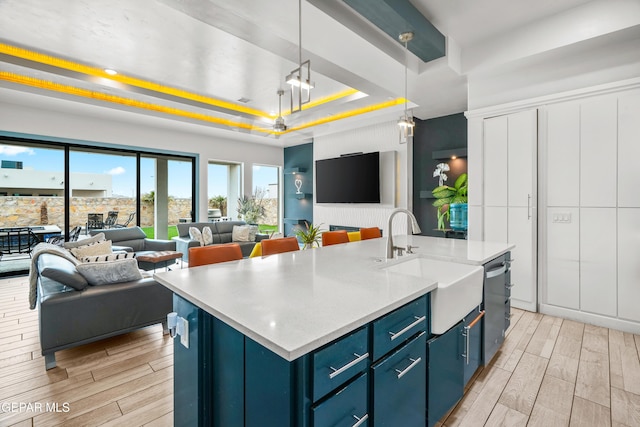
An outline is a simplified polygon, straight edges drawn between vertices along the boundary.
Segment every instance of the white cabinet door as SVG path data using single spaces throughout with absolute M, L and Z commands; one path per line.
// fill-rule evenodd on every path
M 484 207 L 484 241 L 504 243 L 509 243 L 508 238 L 508 230 L 506 226 L 507 222 L 508 222 L 507 207 Z
M 579 310 L 580 306 L 580 254 L 579 237 L 580 225 L 578 208 L 549 208 L 547 212 L 547 254 L 546 273 L 547 277 L 546 284 L 546 302 L 549 304 Z
M 618 114 L 618 207 L 640 207 L 640 193 L 639 189 L 640 177 L 640 168 L 637 163 L 640 158 L 640 90 L 635 90 L 624 94 L 619 97 Z
M 507 206 L 507 189 L 508 177 L 507 173 L 508 159 L 508 147 L 507 143 L 508 129 L 506 116 L 503 116 L 484 120 L 484 206 Z
M 605 96 L 582 102 L 581 107 L 580 186 L 580 204 L 584 207 L 615 207 L 617 196 L 616 186 L 617 176 L 616 172 L 617 168 L 617 98 L 613 96 Z
M 640 208 L 623 208 L 618 210 L 618 316 L 625 319 L 640 322 L 640 257 Z
M 532 311 L 537 311 L 536 302 L 537 289 L 536 285 L 537 271 L 535 233 L 535 217 L 529 214 L 527 207 L 508 207 L 508 242 L 516 245 L 512 252 L 512 257 L 514 261 L 511 268 L 511 281 L 514 286 L 511 292 L 511 304 L 516 307 Z
M 546 152 L 547 166 L 546 180 L 547 184 L 547 206 L 560 206 L 575 207 L 579 206 L 580 186 L 580 131 L 580 105 L 576 102 L 572 102 L 548 106 L 547 111 L 547 148 Z
M 537 110 L 528 110 L 508 116 L 507 148 L 508 156 L 507 172 L 508 182 L 508 207 L 524 207 L 533 208 L 534 186 L 536 171 L 535 167 L 537 156 Z
M 484 120 L 484 240 L 513 243 L 516 247 L 512 255 L 516 260 L 512 267 L 512 282 L 517 284 L 512 291 L 512 306 L 533 311 L 537 311 L 537 244 L 536 239 L 537 227 L 536 223 L 537 139 L 537 109 L 507 115 Z
M 580 307 L 582 311 L 611 316 L 616 316 L 617 312 L 616 306 L 617 294 L 617 265 L 616 261 L 617 255 L 616 208 L 580 208 Z

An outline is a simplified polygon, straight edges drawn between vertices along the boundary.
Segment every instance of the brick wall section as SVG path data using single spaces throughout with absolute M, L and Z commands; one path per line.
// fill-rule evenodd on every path
M 13 227 L 33 225 L 62 225 L 64 221 L 64 199 L 60 197 L 41 197 L 27 196 L 23 197 L 9 196 L 0 198 L 0 227 Z M 136 211 L 135 199 L 123 197 L 101 198 L 73 197 L 71 201 L 70 211 L 70 229 L 78 225 L 85 227 L 88 213 L 102 213 L 105 220 L 109 211 L 119 211 L 118 222 L 122 223 L 127 220 L 129 213 Z M 169 200 L 169 224 L 177 224 L 180 218 L 190 217 L 191 205 L 191 199 L 178 198 Z M 268 224 L 277 224 L 277 199 L 265 199 L 265 206 L 268 214 L 262 222 Z M 154 217 L 154 205 L 142 202 L 141 207 L 141 227 L 152 226 Z M 41 206 L 46 203 L 46 218 L 43 218 Z M 237 218 L 237 213 L 232 213 L 233 218 Z M 136 218 L 131 223 L 135 224 Z

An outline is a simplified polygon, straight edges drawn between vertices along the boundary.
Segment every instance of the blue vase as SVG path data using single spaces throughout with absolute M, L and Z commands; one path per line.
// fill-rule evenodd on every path
M 450 206 L 450 226 L 452 230 L 459 231 L 466 231 L 468 227 L 468 207 L 466 203 L 451 203 Z

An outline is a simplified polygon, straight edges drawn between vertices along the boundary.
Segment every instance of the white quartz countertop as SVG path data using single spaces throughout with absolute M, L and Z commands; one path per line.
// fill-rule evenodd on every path
M 287 360 L 291 361 L 332 341 L 435 289 L 437 282 L 381 270 L 386 266 L 403 259 L 384 261 L 387 238 L 381 238 L 308 250 L 185 269 L 155 273 L 156 280 L 174 292 Z M 415 252 L 432 258 L 479 265 L 509 251 L 510 245 L 416 236 L 394 236 L 396 245 L 420 247 Z

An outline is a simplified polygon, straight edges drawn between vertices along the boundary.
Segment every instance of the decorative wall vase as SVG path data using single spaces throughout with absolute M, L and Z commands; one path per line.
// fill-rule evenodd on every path
M 301 190 L 302 184 L 302 183 L 301 179 L 295 179 L 294 183 L 296 188 L 297 189 L 296 194 L 302 194 Z

